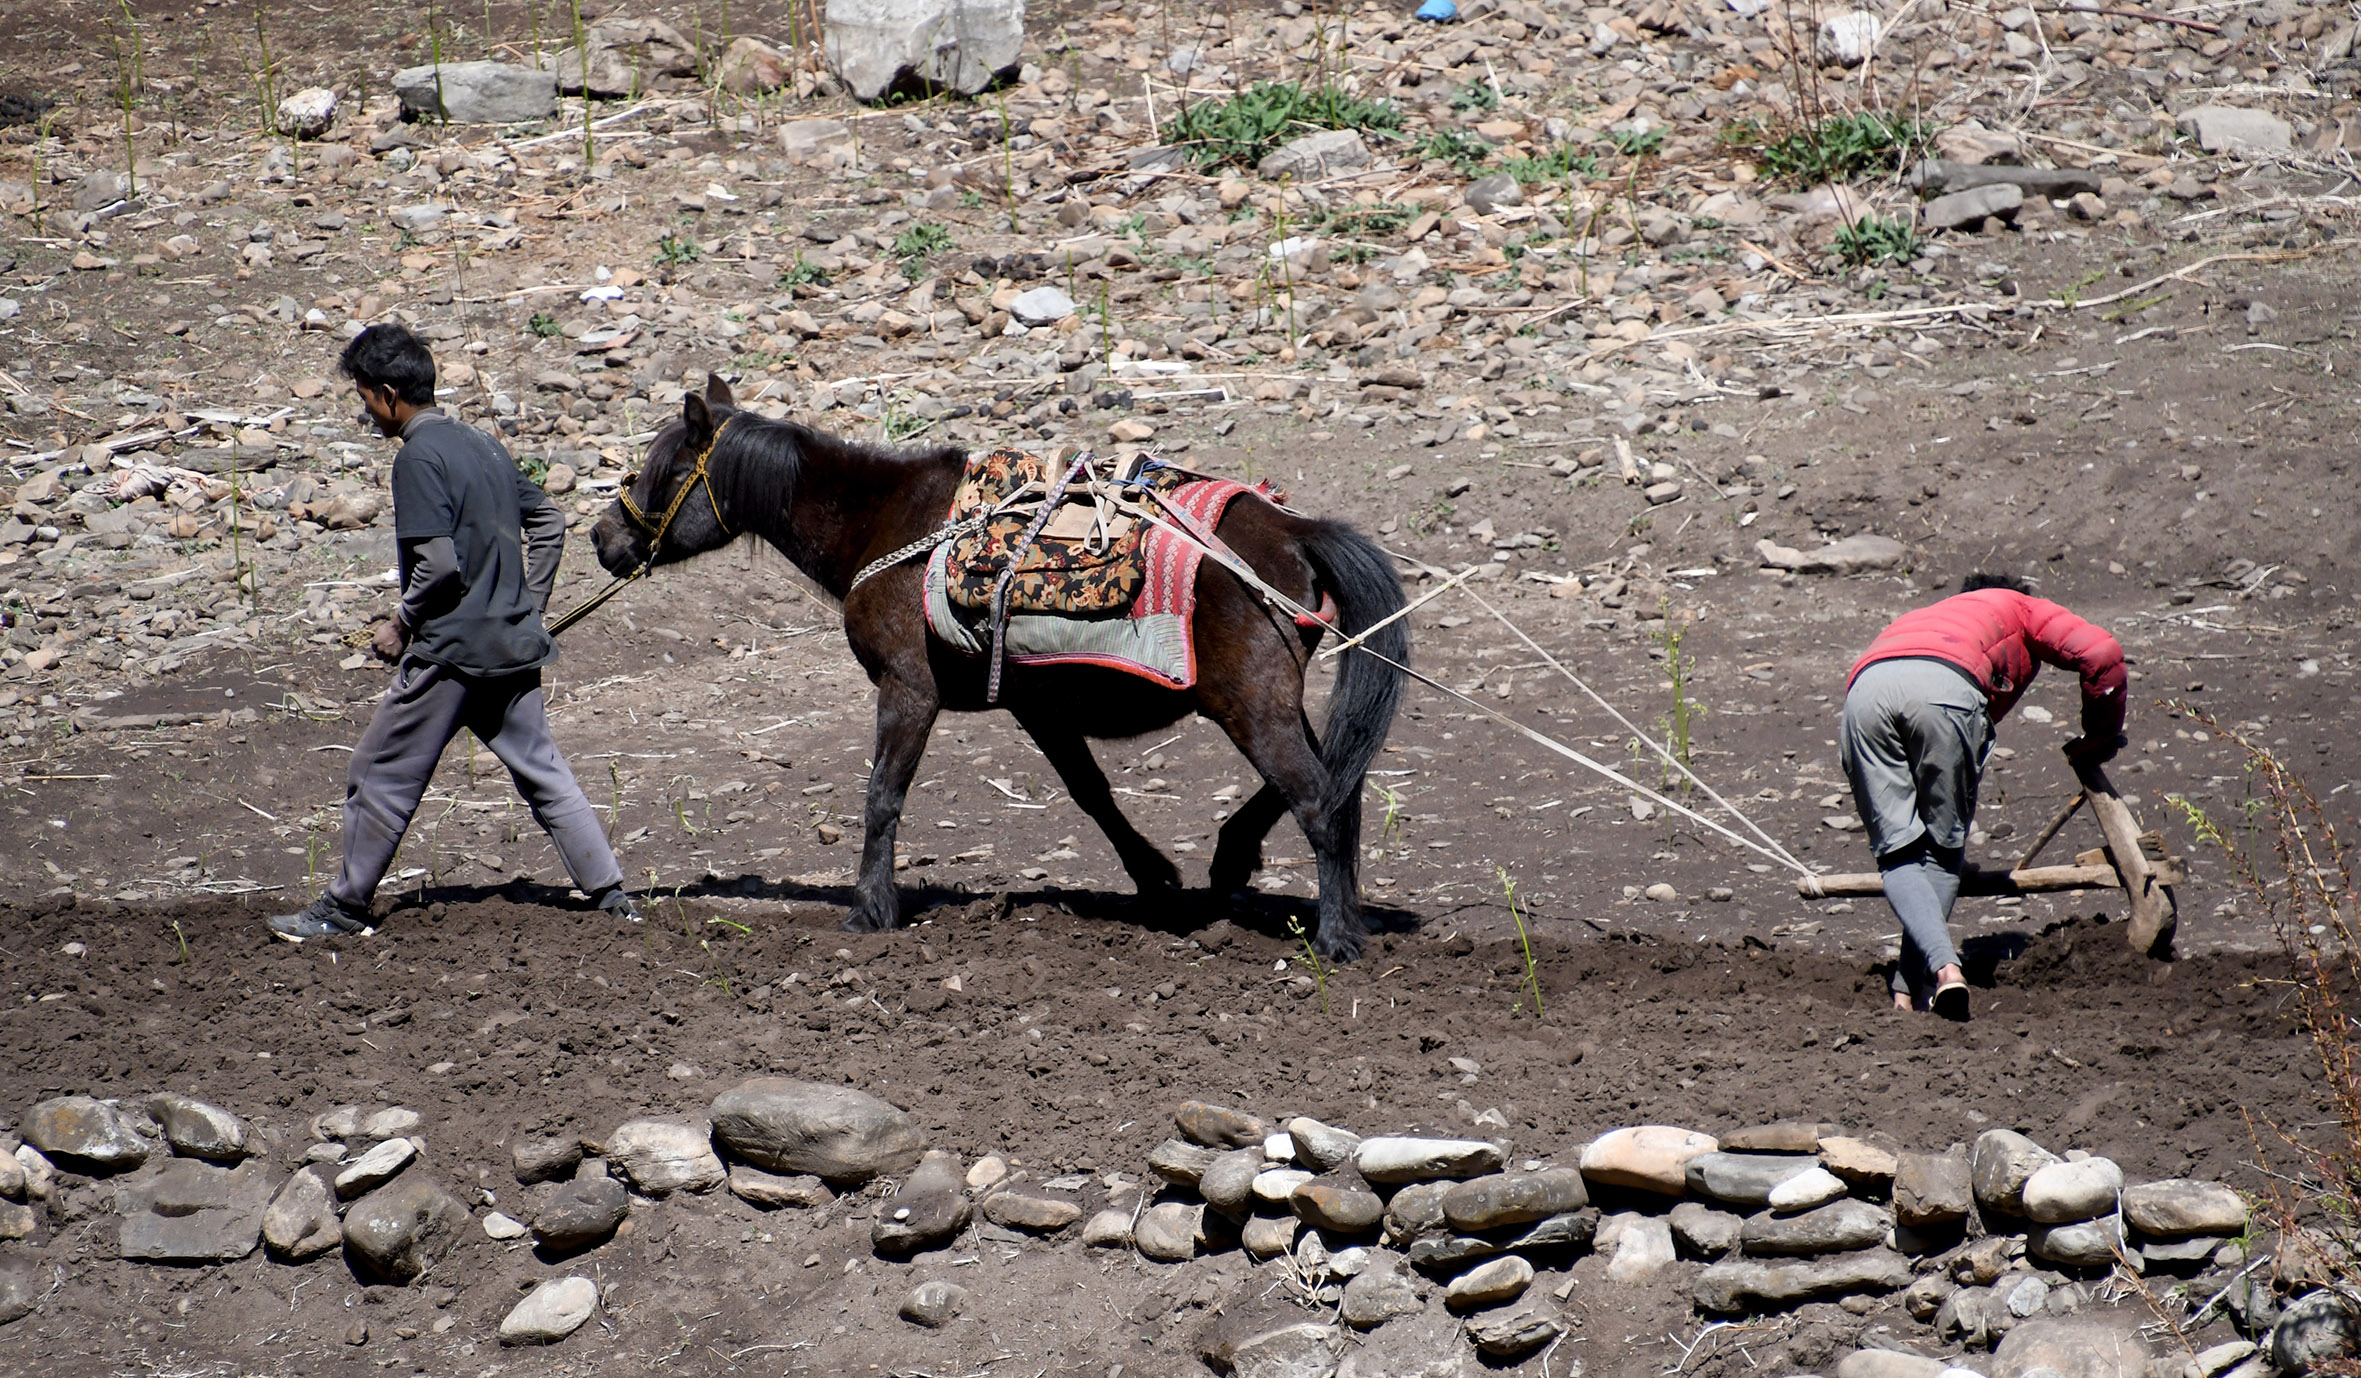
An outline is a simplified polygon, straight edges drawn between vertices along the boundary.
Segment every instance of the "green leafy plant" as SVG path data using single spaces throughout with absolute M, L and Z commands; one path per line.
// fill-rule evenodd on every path
M 1500 167 L 1522 185 L 1560 182 L 1577 175 L 1585 179 L 1596 177 L 1598 169 L 1595 157 L 1580 152 L 1571 145 L 1561 145 L 1545 154 L 1504 160 Z
M 1832 116 L 1777 132 L 1752 119 L 1725 127 L 1720 138 L 1726 144 L 1752 150 L 1758 166 L 1773 180 L 1797 186 L 1850 181 L 1864 176 L 1893 174 L 1927 149 L 1932 134 L 1914 120 L 1895 120 L 1869 111 Z
M 657 241 L 655 248 L 655 261 L 658 266 L 667 268 L 683 266 L 697 262 L 702 256 L 702 247 L 692 239 L 672 234 L 666 234 Z
M 1667 129 L 1659 125 L 1644 130 L 1628 128 L 1611 131 L 1608 138 L 1618 152 L 1629 158 L 1645 157 L 1661 153 L 1666 140 Z
M 529 319 L 528 328 L 532 334 L 540 338 L 552 338 L 562 334 L 562 325 L 553 314 L 546 312 L 537 312 Z
M 177 919 L 170 922 L 170 927 L 176 938 L 179 954 L 179 963 L 185 970 L 193 965 L 193 959 L 181 923 Z
M 793 263 L 780 271 L 777 280 L 777 286 L 790 290 L 804 286 L 825 287 L 829 285 L 830 280 L 826 271 L 808 261 L 799 251 Z
M 956 245 L 947 227 L 931 222 L 921 222 L 914 224 L 897 235 L 890 245 L 891 251 L 901 262 L 901 270 L 904 278 L 914 281 L 923 276 L 929 259 L 935 254 L 953 249 Z
M 1403 801 L 1398 789 L 1370 781 L 1371 788 L 1375 790 L 1385 806 L 1381 824 L 1380 847 L 1394 846 L 1400 839 L 1403 817 Z
M 1332 234 L 1348 236 L 1381 236 L 1401 230 L 1417 217 L 1417 207 L 1393 203 L 1382 202 L 1366 206 L 1350 205 L 1329 215 L 1322 226 Z
M 1459 129 L 1445 128 L 1433 131 L 1419 148 L 1421 158 L 1448 163 L 1463 175 L 1473 176 L 1476 169 L 1491 158 L 1493 147 L 1479 138 Z
M 1451 97 L 1450 105 L 1453 110 L 1462 114 L 1492 112 L 1500 106 L 1500 93 L 1486 81 L 1471 80 L 1458 88 Z
M 1667 752 L 1684 767 L 1692 767 L 1692 736 L 1695 723 L 1707 714 L 1705 707 L 1690 697 L 1689 687 L 1696 665 L 1696 657 L 1683 649 L 1688 626 L 1666 615 L 1663 630 L 1652 634 L 1664 656 L 1671 697 L 1667 712 L 1658 718 L 1658 726 L 1664 735 Z M 1667 789 L 1677 782 L 1687 788 L 1690 780 L 1667 765 L 1663 777 Z
M 1925 239 L 1906 217 L 1881 217 L 1871 212 L 1840 229 L 1835 236 L 1834 247 L 1842 258 L 1855 265 L 1870 265 L 1889 262 L 1907 262 L 1919 256 Z
M 1538 966 L 1532 947 L 1526 919 L 1517 899 L 1515 883 L 1504 868 L 1496 867 L 1496 873 L 1503 887 L 1504 898 L 1511 915 L 1519 938 L 1526 977 L 1525 988 L 1533 1003 L 1535 1018 L 1542 1018 L 1545 1014 L 1542 994 L 1538 979 Z M 1523 999 L 1521 995 L 1517 1009 L 1521 1012 Z
M 1164 124 L 1165 139 L 1188 148 L 1190 157 L 1204 168 L 1224 164 L 1253 165 L 1279 144 L 1307 129 L 1352 129 L 1375 132 L 1400 130 L 1404 115 L 1391 100 L 1358 98 L 1334 86 L 1305 87 L 1296 82 L 1261 82 L 1229 98 L 1202 101 L 1184 108 Z
M 1307 932 L 1298 917 L 1290 915 L 1286 926 L 1302 950 L 1302 955 L 1290 957 L 1291 963 L 1299 967 L 1308 968 L 1314 979 L 1323 1016 L 1331 1013 L 1325 987 L 1325 970 Z

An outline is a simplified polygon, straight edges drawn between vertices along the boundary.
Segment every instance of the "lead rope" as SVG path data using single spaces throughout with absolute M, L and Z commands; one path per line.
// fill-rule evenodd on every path
M 1086 451 L 1075 459 L 1046 494 L 1040 510 L 1011 545 L 1007 561 L 995 583 L 990 610 L 992 636 L 986 702 L 996 705 L 1002 679 L 1008 593 L 1024 556 L 1051 519 L 1076 474 L 1086 471 L 1093 456 Z

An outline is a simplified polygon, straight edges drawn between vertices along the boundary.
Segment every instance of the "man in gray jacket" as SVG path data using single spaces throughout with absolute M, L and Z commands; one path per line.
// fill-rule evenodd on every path
M 397 612 L 374 630 L 372 649 L 398 669 L 351 759 L 343 818 L 343 857 L 338 875 L 307 908 L 268 919 L 272 932 L 291 941 L 372 932 L 371 898 L 391 862 L 448 742 L 464 727 L 501 759 L 579 887 L 601 909 L 636 922 L 640 916 L 598 819 L 549 733 L 539 672 L 557 653 L 541 618 L 554 586 L 565 534 L 564 516 L 494 439 L 433 406 L 435 364 L 425 344 L 400 325 L 376 325 L 351 340 L 340 362 L 377 429 L 403 442 L 393 467 L 395 529 L 402 594 Z

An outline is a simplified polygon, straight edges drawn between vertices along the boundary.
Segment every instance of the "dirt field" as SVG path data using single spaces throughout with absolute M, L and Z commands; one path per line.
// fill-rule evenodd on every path
M 1925 329 L 1710 336 L 1639 375 L 1603 351 L 1587 370 L 1452 382 L 1391 406 L 1359 398 L 1343 344 L 1306 392 L 1143 411 L 1190 467 L 1282 483 L 1300 509 L 1350 518 L 1406 556 L 1453 570 L 1522 535 L 1480 594 L 1630 719 L 1610 719 L 1470 598 L 1448 593 L 1413 617 L 1419 668 L 1655 787 L 1632 733 L 1666 734 L 1685 694 L 1696 770 L 1811 865 L 1867 869 L 1832 740 L 1846 667 L 1884 622 L 1980 569 L 2012 569 L 2121 638 L 2134 663 L 2129 748 L 2112 769 L 2145 823 L 2188 859 L 2176 962 L 2134 958 L 2108 895 L 1961 904 L 1977 1018 L 1955 1027 L 1884 1008 L 1896 927 L 1882 903 L 1800 901 L 1791 875 L 1416 687 L 1371 778 L 1363 882 L 1381 937 L 1357 965 L 1314 973 L 1289 934 L 1314 895 L 1308 846 L 1282 823 L 1252 897 L 1134 902 L 1112 854 L 1004 714 L 944 720 L 903 821 L 906 932 L 845 935 L 873 704 L 834 615 L 773 552 L 740 547 L 638 584 L 568 637 L 547 681 L 556 731 L 651 911 L 637 927 L 586 911 L 491 756 L 454 746 L 383 893 L 375 938 L 289 947 L 260 918 L 307 901 L 335 865 L 345 759 L 387 677 L 339 639 L 388 596 L 391 526 L 306 532 L 242 614 L 232 578 L 201 594 L 239 635 L 186 650 L 166 671 L 77 659 L 0 676 L 0 1131 L 45 1096 L 184 1090 L 248 1116 L 282 1166 L 302 1157 L 314 1115 L 351 1102 L 420 1110 L 428 1170 L 477 1209 L 528 1218 L 541 1193 L 509 1173 L 518 1139 L 702 1109 L 743 1076 L 780 1073 L 859 1086 L 910 1110 L 935 1145 L 1120 1201 L 1187 1097 L 1354 1127 L 1506 1138 L 1515 1158 L 1565 1164 L 1600 1131 L 1642 1122 L 1722 1131 L 1785 1116 L 1835 1122 L 1901 1147 L 1937 1151 L 1999 1125 L 2114 1158 L 2134 1180 L 2185 1175 L 2262 1188 L 2250 1116 L 2317 1126 L 2317 1065 L 2272 982 L 2285 969 L 2269 916 L 2192 829 L 2191 808 L 2234 832 L 2251 796 L 2244 761 L 2197 712 L 2295 759 L 2341 820 L 2361 771 L 2350 638 L 2361 540 L 2350 513 L 2357 293 L 2351 241 L 2262 219 L 2221 243 L 2158 212 L 2155 224 L 2069 222 L 1945 240 L 1941 289 L 2107 293 L 2190 269 L 2116 314 L 2027 308 Z M 36 1315 L 0 1329 L 0 1370 L 64 1375 L 414 1373 L 1199 1374 L 1199 1329 L 1271 1275 L 1234 1250 L 1180 1269 L 986 1230 L 906 1265 L 871 1254 L 877 1186 L 814 1210 L 761 1212 L 724 1193 L 639 1203 L 617 1241 L 563 1265 L 478 1233 L 417 1287 L 360 1287 L 339 1263 L 158 1270 L 115 1258 L 111 1186 L 71 1179 L 20 1256 L 54 1284 Z M 19 277 L 46 283 L 0 360 L 53 391 L 166 374 L 192 409 L 215 379 L 324 375 L 334 340 L 261 315 L 206 333 L 231 300 L 326 299 L 318 268 L 264 261 L 202 282 L 64 266 L 77 241 L 16 220 Z M 1704 1342 L 1680 1284 L 1623 1287 L 1590 1255 L 1542 1270 L 1576 1328 L 1555 1354 L 1595 1375 L 1814 1371 L 1879 1329 L 1913 1333 L 1897 1302 L 1806 1306 Z M 744 144 L 682 123 L 620 175 L 634 206 L 548 227 L 489 283 L 429 301 L 445 270 L 396 270 L 390 239 L 334 293 L 356 321 L 371 283 L 514 354 L 468 355 L 518 375 L 551 348 L 522 295 L 600 263 L 647 263 L 669 220 L 664 148 L 717 157 Z M 1218 730 L 1194 719 L 1167 737 L 1099 746 L 1127 811 L 1201 886 L 1215 828 L 1257 782 Z M 2074 684 L 2052 671 L 2000 731 L 1973 851 L 2007 859 L 2068 799 Z M 0 564 L 18 642 L 218 553 L 219 537 Z M 810 386 L 875 366 L 832 336 L 786 373 L 719 339 L 642 354 L 644 372 L 694 384 L 712 367 L 780 379 L 801 420 L 875 430 L 877 417 L 802 408 Z M 549 1352 L 501 1350 L 492 1334 L 524 1286 L 572 1270 L 610 1289 L 589 1333 Z M 1758 540 L 1800 548 L 1868 531 L 1905 543 L 1902 569 L 1842 578 L 1765 569 Z M 234 64 L 143 8 L 193 124 L 219 117 Z M 330 78 L 363 41 L 418 47 L 392 15 L 296 42 L 290 76 Z M 62 455 L 110 429 L 25 407 L 0 423 L 20 452 Z M 911 1284 L 939 1276 L 971 1289 L 963 1318 L 938 1331 L 894 1319 Z M 0 25 L 27 46 L 92 43 L 95 19 L 19 5 Z M 2225 171 L 2238 196 L 2339 196 L 2315 169 Z M 519 454 L 628 450 L 629 411 L 594 435 L 526 429 Z M 788 210 L 858 218 L 863 203 L 805 168 L 781 192 Z M 1659 505 L 1617 472 L 1615 438 L 1680 474 L 1681 495 Z M 1050 242 L 996 231 L 990 206 L 961 224 L 962 259 Z M 92 71 L 0 67 L 39 88 L 102 104 Z M 561 606 L 598 587 L 581 520 L 570 537 Z M 1827 310 L 1895 306 L 1835 273 Z M 964 423 L 976 437 L 1032 423 L 985 402 Z M 391 457 L 347 427 L 339 474 Z M 326 188 L 379 215 L 407 189 Z M 704 267 L 707 305 L 755 288 Z M 2099 844 L 2083 818 L 2045 856 Z M 1531 932 L 1540 1009 L 1528 990 L 1518 922 Z M 162 242 L 162 218 L 102 251 Z M 879 156 L 928 154 L 887 132 Z

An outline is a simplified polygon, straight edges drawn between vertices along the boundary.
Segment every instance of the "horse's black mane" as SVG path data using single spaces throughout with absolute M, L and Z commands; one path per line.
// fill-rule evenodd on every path
M 847 438 L 785 420 L 773 420 L 742 409 L 737 411 L 714 457 L 714 480 L 725 487 L 727 501 L 734 512 L 746 514 L 750 525 L 784 519 L 793 502 L 796 485 L 805 462 L 817 462 L 836 471 L 870 471 L 964 460 L 964 450 L 950 445 L 895 446 Z

